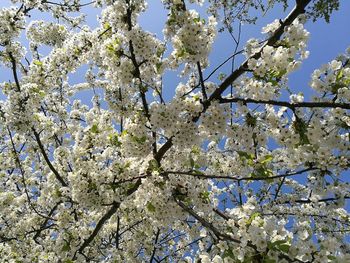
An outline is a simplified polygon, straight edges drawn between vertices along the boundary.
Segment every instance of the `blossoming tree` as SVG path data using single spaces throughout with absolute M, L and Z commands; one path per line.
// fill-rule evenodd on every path
M 328 21 L 331 11 L 338 8 L 338 1 L 310 0 L 274 0 L 266 1 L 246 0 L 161 0 L 168 13 L 161 40 L 138 24 L 138 16 L 147 10 L 146 0 L 97 0 L 89 3 L 78 0 L 12 0 L 13 6 L 0 9 L 0 60 L 2 68 L 7 67 L 11 73 L 6 82 L 1 83 L 2 99 L 0 105 L 0 262 L 267 262 L 349 262 L 350 249 L 349 244 L 350 217 L 346 208 L 346 201 L 350 196 L 346 172 L 349 168 L 350 88 L 350 58 L 347 52 L 312 73 L 310 85 L 316 95 L 307 100 L 288 88 L 288 75 L 299 67 L 308 54 L 307 47 L 308 33 L 303 26 L 306 20 L 324 18 Z M 265 12 L 277 2 L 293 8 L 289 15 L 263 27 L 263 39 L 251 39 L 239 52 L 239 30 L 241 23 L 255 22 L 250 13 Z M 219 30 L 230 33 L 237 45 L 228 61 L 245 55 L 245 60 L 231 71 L 220 73 L 218 79 L 211 77 L 220 72 L 224 63 L 210 70 L 208 57 Z M 87 5 L 101 9 L 100 26 L 92 30 L 85 24 L 82 16 L 72 16 Z M 104 96 L 93 96 L 92 107 L 73 97 L 82 90 L 100 90 Z M 184 83 L 165 83 L 161 78 L 170 70 L 180 71 Z M 34 11 L 53 14 L 54 20 L 34 21 L 30 17 Z M 80 83 L 74 85 L 68 76 L 79 69 L 86 72 Z M 200 17 L 196 9 L 203 3 L 208 12 L 208 17 Z M 174 94 L 171 100 L 164 99 L 164 89 Z M 22 32 L 26 33 L 28 45 L 24 44 Z M 43 49 L 49 50 L 47 55 L 41 55 Z

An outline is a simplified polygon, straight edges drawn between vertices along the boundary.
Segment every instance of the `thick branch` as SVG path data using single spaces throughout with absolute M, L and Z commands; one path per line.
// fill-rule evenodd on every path
M 85 248 L 90 244 L 97 235 L 107 221 L 115 214 L 118 209 L 120 205 L 120 203 L 114 202 L 112 206 L 107 212 L 108 213 L 104 214 L 97 224 L 95 228 L 91 234 L 83 243 L 79 248 L 74 255 L 73 260 L 77 258 L 76 257 L 77 252 L 82 253 Z
M 228 240 L 232 241 L 236 243 L 240 243 L 240 240 L 232 238 L 232 237 L 226 234 L 221 233 L 213 224 L 207 221 L 196 213 L 193 209 L 187 206 L 182 202 L 179 200 L 178 200 L 175 198 L 176 203 L 185 211 L 192 216 L 198 221 L 206 228 L 213 232 L 217 238 L 221 239 Z
M 138 63 L 136 57 L 132 40 L 129 40 L 129 44 L 130 58 L 132 61 L 134 68 L 134 73 L 136 78 L 139 79 L 140 83 L 139 88 L 143 107 L 146 118 L 150 121 L 150 117 L 149 108 L 146 96 L 146 92 L 143 87 L 142 84 L 143 82 L 141 78 L 140 65 L 142 65 L 142 63 Z M 132 12 L 132 8 L 130 5 L 127 10 L 127 18 L 128 30 L 131 31 L 133 27 L 132 22 L 132 16 L 131 18 Z M 152 132 L 153 141 L 152 145 L 153 153 L 154 157 L 157 153 L 156 132 Z M 126 2 L 131 5 L 129 1 Z
M 302 170 L 301 170 L 291 173 L 286 173 L 273 176 L 265 177 L 260 177 L 256 176 L 250 177 L 238 177 L 228 176 L 212 175 L 201 173 L 188 172 L 174 171 L 166 171 L 163 173 L 168 174 L 179 174 L 191 176 L 201 179 L 221 179 L 238 181 L 248 181 L 246 180 L 255 181 L 262 181 L 288 177 L 305 173 L 306 172 L 311 171 L 318 170 L 318 168 L 307 168 Z
M 350 109 L 350 104 L 346 103 L 326 102 L 304 102 L 292 103 L 284 101 L 268 100 L 262 100 L 238 98 L 220 98 L 219 101 L 221 103 L 233 103 L 240 102 L 247 103 L 262 104 L 266 104 L 278 106 L 283 106 L 289 108 L 293 110 L 296 108 L 335 108 Z
M 309 199 L 306 199 L 296 200 L 292 202 L 305 204 L 312 203 L 323 203 L 332 202 L 336 202 L 343 199 L 343 200 L 350 199 L 350 195 L 348 196 L 346 195 L 342 197 L 335 197 L 325 198 L 314 201 Z M 290 201 L 286 201 L 286 203 L 293 203 Z
M 114 202 L 111 207 L 102 217 L 98 222 L 95 228 L 91 234 L 83 243 L 75 253 L 73 259 L 74 261 L 76 258 L 77 252 L 82 254 L 84 250 L 94 239 L 107 221 L 116 213 L 120 206 L 120 203 Z M 136 191 L 141 184 L 141 179 L 138 179 L 138 180 L 133 187 L 129 189 L 126 193 L 126 196 L 129 196 Z
M 160 230 L 158 229 L 155 236 L 154 246 L 152 254 L 150 259 L 150 263 L 152 263 L 155 257 L 157 247 L 158 239 L 160 234 Z
M 21 89 L 18 76 L 17 71 L 17 66 L 16 61 L 11 52 L 9 52 L 8 55 L 9 55 L 12 66 L 12 70 L 14 78 L 16 85 L 18 93 Z
M 146 178 L 151 176 L 151 174 L 144 174 L 142 175 L 133 177 L 125 179 L 120 180 L 114 183 L 109 184 L 115 186 L 116 186 L 123 183 L 130 182 L 140 179 Z
M 57 208 L 58 206 L 61 202 L 60 202 L 56 204 L 50 211 L 47 218 L 44 221 L 41 225 L 41 227 L 37 230 L 35 235 L 34 236 L 33 238 L 36 242 L 36 239 L 40 236 L 41 232 L 49 227 L 51 227 L 51 225 L 49 226 L 47 226 L 48 221 L 49 223 L 50 218 L 53 214 Z
M 43 145 L 42 143 L 39 135 L 33 127 L 32 130 L 36 139 L 37 143 L 42 154 L 46 162 L 50 169 L 54 174 L 56 178 L 61 184 L 62 186 L 66 187 L 68 186 L 66 182 L 63 179 L 59 173 L 52 164 L 47 155 Z
M 203 75 L 201 67 L 200 62 L 197 62 L 197 66 L 199 75 L 200 83 L 202 88 L 202 92 L 204 100 L 207 100 L 207 95 L 204 81 L 203 76 Z

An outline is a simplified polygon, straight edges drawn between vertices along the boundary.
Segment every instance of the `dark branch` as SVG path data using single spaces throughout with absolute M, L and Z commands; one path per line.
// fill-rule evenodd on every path
M 304 102 L 292 103 L 283 101 L 267 100 L 246 99 L 242 98 L 219 98 L 219 102 L 222 103 L 233 103 L 240 102 L 247 103 L 262 104 L 266 104 L 278 106 L 283 106 L 289 108 L 293 110 L 296 108 L 335 108 L 350 109 L 350 104 L 346 103 L 326 102 Z
M 188 172 L 174 171 L 165 171 L 164 174 L 179 174 L 192 176 L 201 179 L 221 179 L 239 181 L 249 181 L 247 180 L 254 181 L 262 181 L 280 178 L 288 177 L 305 173 L 306 172 L 311 171 L 318 170 L 318 168 L 305 168 L 305 169 L 290 173 L 286 173 L 273 176 L 265 177 L 260 177 L 256 176 L 250 177 L 238 177 L 228 176 L 212 175 L 201 173 Z
M 154 246 L 152 254 L 150 258 L 150 263 L 152 263 L 155 257 L 157 246 L 156 246 L 158 242 L 158 239 L 160 234 L 160 230 L 158 229 L 155 236 Z
M 52 164 L 47 155 L 44 147 L 42 143 L 39 135 L 33 127 L 32 130 L 34 134 L 36 140 L 40 150 L 46 162 L 50 169 L 54 174 L 56 178 L 61 184 L 62 186 L 67 187 L 68 185 L 63 179 L 59 173 Z
M 73 259 L 74 261 L 76 258 L 77 253 L 83 254 L 84 249 L 92 242 L 104 225 L 116 212 L 119 208 L 120 207 L 120 203 L 114 202 L 109 210 L 102 217 L 97 224 L 95 228 L 91 234 L 83 243 L 75 253 Z M 133 187 L 127 190 L 126 195 L 127 196 L 129 196 L 136 191 L 141 184 L 141 179 L 138 179 L 138 180 Z
M 197 66 L 199 75 L 200 83 L 202 88 L 202 92 L 204 100 L 207 100 L 207 95 L 204 81 L 203 76 L 203 75 L 201 67 L 200 62 L 197 62 Z
M 17 89 L 18 93 L 21 89 L 20 84 L 17 72 L 17 66 L 16 61 L 11 52 L 9 52 L 8 55 L 9 55 L 12 66 L 12 70 L 13 74 Z
M 83 251 L 93 240 L 97 235 L 107 221 L 115 214 L 118 209 L 120 205 L 120 203 L 114 202 L 112 206 L 107 212 L 108 213 L 104 214 L 97 224 L 95 228 L 91 234 L 83 243 L 75 253 L 73 259 L 74 261 L 76 258 L 76 254 L 79 253 L 83 253 Z

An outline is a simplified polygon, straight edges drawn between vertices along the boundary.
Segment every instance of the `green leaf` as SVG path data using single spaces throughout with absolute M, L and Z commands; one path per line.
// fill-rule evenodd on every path
M 344 78 L 343 71 L 343 69 L 340 69 L 336 75 L 336 79 L 334 84 L 332 85 L 331 86 L 331 90 L 333 94 L 336 94 L 340 88 L 346 87 L 349 86 L 350 82 L 350 78 Z
M 226 249 L 223 254 L 223 258 L 227 258 L 228 257 L 234 259 L 235 259 L 235 257 L 231 248 L 227 249 Z
M 109 140 L 111 144 L 111 145 L 118 146 L 118 147 L 121 146 L 121 142 L 119 140 L 119 136 L 117 132 L 109 135 Z
M 129 192 L 134 190 L 134 189 L 137 184 L 138 183 L 129 183 L 131 184 L 127 184 L 129 185 L 127 186 L 125 192 L 123 193 L 128 195 Z
M 196 23 L 199 23 L 201 21 L 200 17 L 197 17 L 192 20 Z
M 291 246 L 289 242 L 291 241 L 287 240 L 277 240 L 277 241 L 270 243 L 268 243 L 268 248 L 271 250 L 276 250 L 284 253 L 288 253 L 289 250 Z
M 282 245 L 278 245 L 277 248 L 279 250 L 285 253 L 289 253 L 288 252 L 290 248 L 290 245 L 288 244 L 280 244 Z
M 114 48 L 113 44 L 108 44 L 106 47 L 107 50 L 109 54 L 113 54 L 114 52 Z
M 283 69 L 285 70 L 277 71 L 272 71 L 271 73 L 271 77 L 273 77 L 277 79 L 278 79 L 284 76 L 287 72 L 287 70 Z
M 36 60 L 34 60 L 33 63 L 34 64 L 41 67 L 42 65 L 43 67 L 43 62 Z
M 263 263 L 276 263 L 276 261 L 274 259 L 270 258 L 264 258 L 263 261 Z
M 256 177 L 268 177 L 272 174 L 273 174 L 272 170 L 266 168 L 266 166 L 261 164 L 258 164 L 256 168 L 255 167 L 255 171 L 254 173 Z
M 261 164 L 265 164 L 269 163 L 273 160 L 273 156 L 271 155 L 268 155 L 264 156 L 264 157 L 260 162 Z
M 88 190 L 89 192 L 96 191 L 97 190 L 97 186 L 96 183 L 93 182 L 89 182 L 88 185 Z
M 245 159 L 249 159 L 247 160 L 252 159 L 250 160 L 254 159 L 254 155 L 252 154 L 250 154 L 246 152 L 242 151 L 237 151 L 237 152 L 241 158 Z
M 140 91 L 144 93 L 146 93 L 148 90 L 148 86 L 144 85 L 140 85 Z
M 55 189 L 54 196 L 56 196 L 58 198 L 62 197 L 62 194 L 60 190 L 59 189 Z
M 250 226 L 252 222 L 253 222 L 256 217 L 260 216 L 260 213 L 258 212 L 254 212 L 256 213 L 253 213 L 247 221 L 247 225 Z
M 200 99 L 200 97 L 198 95 L 194 95 L 193 97 L 194 101 L 199 101 Z
M 280 40 L 276 42 L 277 47 L 278 46 L 282 46 L 288 48 L 290 48 L 291 47 L 289 43 L 286 39 L 282 39 L 284 40 Z
M 248 126 L 255 127 L 257 123 L 257 118 L 248 113 L 246 116 L 246 123 Z
M 143 137 L 139 138 L 139 141 L 141 144 L 146 142 L 147 138 L 146 136 L 142 136 Z
M 158 74 L 162 72 L 161 71 L 162 64 L 163 63 L 160 62 L 156 63 L 156 71 Z
M 156 171 L 160 172 L 164 171 L 161 169 L 163 168 L 159 166 L 158 162 L 154 159 L 153 159 L 148 162 L 148 166 L 147 171 L 150 172 Z
M 146 207 L 148 211 L 152 212 L 152 213 L 156 211 L 156 209 L 154 205 L 150 202 L 147 202 L 147 203 Z
M 344 86 L 346 86 L 346 87 L 350 85 L 350 78 L 348 78 L 344 80 L 343 81 Z
M 138 137 L 131 134 L 130 133 L 131 139 L 132 141 L 139 144 L 144 144 L 146 142 L 147 138 L 146 136 Z
M 196 155 L 200 154 L 200 147 L 199 147 L 195 145 L 195 146 L 192 147 L 191 152 L 192 153 Z
M 278 246 L 282 244 L 284 244 L 288 241 L 284 240 L 276 240 L 278 241 L 274 241 L 272 244 L 271 242 L 272 246 Z
M 103 23 L 103 28 L 106 30 L 110 28 L 110 24 L 108 22 L 104 22 L 106 23 Z
M 165 47 L 163 46 L 162 46 L 158 48 L 157 49 L 156 53 L 157 57 L 161 57 L 165 51 Z
M 254 73 L 253 74 L 254 77 L 259 80 L 263 80 L 263 81 L 272 83 L 272 85 L 277 86 L 282 77 L 288 72 L 285 70 L 277 71 L 273 70 L 269 70 L 264 76 L 260 76 Z
M 191 155 L 189 158 L 190 163 L 190 167 L 193 169 L 195 165 L 194 159 L 193 159 Z
M 343 69 L 340 69 L 337 74 L 336 77 L 336 82 L 338 82 L 342 79 L 343 75 Z
M 205 174 L 201 171 L 196 169 L 196 170 L 193 171 L 194 174 L 202 175 Z
M 82 52 L 82 50 L 80 48 L 76 47 L 75 47 L 73 51 L 74 53 L 74 55 L 79 56 Z
M 199 164 L 195 163 L 193 168 L 196 169 L 196 170 L 201 168 L 201 166 Z
M 92 133 L 97 133 L 100 131 L 98 129 L 98 125 L 97 124 L 93 124 L 90 130 Z
M 121 134 L 121 136 L 125 136 L 129 133 L 128 132 L 127 130 L 123 130 Z
M 246 152 L 242 151 L 237 151 L 238 155 L 239 153 L 240 158 L 242 161 L 245 160 L 246 160 L 246 161 L 249 166 L 253 166 L 254 165 L 254 161 L 255 157 L 254 154 L 250 154 Z
M 300 140 L 299 144 L 301 145 L 310 144 L 310 142 L 307 136 L 307 131 L 308 125 L 306 122 L 299 118 L 298 118 L 293 122 L 293 126 L 292 126 L 295 132 L 299 134 L 300 138 Z
M 154 185 L 158 187 L 163 190 L 164 190 L 164 186 L 167 184 L 163 181 L 159 181 L 161 182 L 157 181 L 153 183 L 155 184 Z
M 207 204 L 208 203 L 210 202 L 210 197 L 209 199 L 210 193 L 207 191 L 203 191 L 205 192 L 201 192 L 199 196 L 200 196 L 200 197 L 203 201 L 203 202 Z
M 190 198 L 186 196 L 183 200 L 183 201 L 186 206 L 191 206 L 192 204 L 191 198 Z
M 187 48 L 186 47 L 185 52 L 191 55 L 196 55 L 197 53 L 197 52 L 191 49 Z
M 177 58 L 181 58 L 186 56 L 186 51 L 183 47 L 178 53 L 177 51 Z
M 337 258 L 336 257 L 332 255 L 328 255 L 327 258 L 330 260 L 336 260 Z
M 65 252 L 70 251 L 71 247 L 70 248 L 70 243 L 66 242 L 65 243 L 63 247 L 62 246 L 62 251 Z
M 40 90 L 39 93 L 38 93 L 41 98 L 43 98 L 47 95 L 46 94 L 43 90 Z
M 218 76 L 218 80 L 222 81 L 226 78 L 226 74 L 222 73 L 221 72 Z

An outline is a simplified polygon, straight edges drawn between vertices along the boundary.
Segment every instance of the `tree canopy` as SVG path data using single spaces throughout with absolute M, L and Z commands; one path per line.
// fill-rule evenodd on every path
M 339 0 L 309 0 L 160 0 L 168 14 L 160 37 L 140 25 L 139 18 L 147 9 L 147 0 L 96 0 L 91 2 L 76 0 L 11 0 L 12 6 L 0 8 L 0 61 L 2 69 L 10 74 L 0 87 L 0 262 L 200 262 L 204 263 L 295 262 L 350 262 L 349 174 L 350 158 L 350 49 L 315 70 L 303 88 L 310 96 L 291 90 L 288 77 L 310 55 L 307 46 L 309 32 L 303 27 L 306 22 L 320 19 L 331 20 L 333 11 L 339 9 Z M 245 24 L 253 24 L 263 15 L 269 12 L 275 5 L 282 5 L 290 12 L 262 28 L 262 38 L 253 38 L 242 45 L 240 36 Z M 209 56 L 218 34 L 230 34 L 234 42 L 222 47 L 233 54 L 217 66 L 210 65 Z M 91 28 L 86 20 L 84 12 L 93 8 L 100 12 L 97 28 Z M 181 75 L 181 83 L 169 83 L 163 79 L 172 70 Z M 83 102 L 79 93 L 92 90 L 91 104 Z M 31 17 L 51 13 L 52 19 L 35 20 Z M 84 72 L 77 83 L 70 77 L 76 72 Z M 165 99 L 164 93 L 171 94 L 171 99 Z M 227 62 L 233 65 L 227 72 Z

